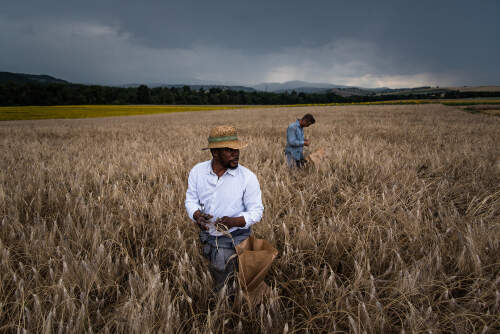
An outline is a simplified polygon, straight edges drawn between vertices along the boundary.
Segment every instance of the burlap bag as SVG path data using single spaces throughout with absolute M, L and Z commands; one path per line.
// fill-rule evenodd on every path
M 316 168 L 320 168 L 324 163 L 324 162 L 328 156 L 328 154 L 325 148 L 321 148 L 317 150 L 316 150 L 307 156 L 306 159 L 307 160 L 313 163 L 313 164 Z
M 264 297 L 269 295 L 271 291 L 270 287 L 264 282 L 264 279 L 278 253 L 278 252 L 268 241 L 261 239 L 257 239 L 252 235 L 236 246 L 236 251 L 238 255 L 238 277 L 241 287 L 249 302 L 253 305 L 260 303 Z

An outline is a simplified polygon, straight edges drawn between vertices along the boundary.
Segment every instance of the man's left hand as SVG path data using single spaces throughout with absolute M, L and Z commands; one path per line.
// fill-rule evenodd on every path
M 223 224 L 228 228 L 237 227 L 243 227 L 245 226 L 245 222 L 244 217 L 231 217 L 225 216 L 221 218 L 216 222 Z

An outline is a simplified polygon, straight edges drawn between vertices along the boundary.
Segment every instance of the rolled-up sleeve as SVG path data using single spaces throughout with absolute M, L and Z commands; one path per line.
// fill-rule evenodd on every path
M 299 135 L 297 127 L 293 125 L 292 125 L 287 128 L 287 142 L 290 147 L 300 147 L 304 145 L 304 141 L 302 137 Z
M 197 175 L 196 170 L 193 168 L 190 173 L 188 179 L 188 186 L 186 194 L 185 205 L 187 213 L 190 219 L 194 221 L 193 215 L 196 211 L 200 209 L 199 200 L 197 193 L 196 185 L 196 181 Z
M 246 223 L 244 228 L 248 228 L 262 219 L 263 212 L 264 208 L 262 203 L 262 199 L 260 185 L 257 178 L 254 174 L 251 174 L 248 179 L 244 193 L 243 198 L 243 203 L 246 210 L 240 214 L 244 217 Z

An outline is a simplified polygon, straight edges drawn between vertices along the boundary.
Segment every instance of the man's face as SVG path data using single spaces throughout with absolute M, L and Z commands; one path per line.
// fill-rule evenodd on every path
M 219 161 L 224 168 L 235 169 L 238 167 L 239 161 L 239 149 L 223 148 L 218 151 L 219 153 Z
M 308 121 L 304 119 L 302 119 L 300 123 L 301 123 L 301 127 L 304 128 L 305 128 L 311 125 L 312 124 Z

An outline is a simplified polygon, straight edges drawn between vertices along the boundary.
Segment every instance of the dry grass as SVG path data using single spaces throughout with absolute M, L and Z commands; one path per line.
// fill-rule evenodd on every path
M 440 105 L 407 106 L 351 106 L 256 110 L 216 111 L 102 119 L 1 122 L 0 127 L 0 277 L 0 332 L 163 332 L 344 332 L 361 333 L 424 332 L 491 333 L 500 331 L 500 147 L 500 119 Z M 188 171 L 195 163 L 209 158 L 207 151 L 202 151 L 210 125 L 232 122 L 251 145 L 242 152 L 241 162 L 259 175 L 265 207 L 264 218 L 254 229 L 256 235 L 270 240 L 280 252 L 267 279 L 274 291 L 271 299 L 255 310 L 230 306 L 210 292 L 211 278 L 198 248 L 196 227 L 187 220 L 183 204 Z M 283 153 L 285 126 L 309 110 L 319 122 L 306 130 L 315 148 L 324 147 L 330 149 L 329 161 L 322 169 L 290 174 L 285 166 Z
M 500 108 L 496 108 L 498 109 L 487 109 L 483 110 L 484 113 L 489 115 L 500 116 Z
M 487 115 L 496 116 L 500 116 L 500 104 L 492 105 L 483 105 L 479 104 L 481 105 L 474 105 L 463 107 L 460 108 L 463 109 L 463 110 L 474 114 L 475 113 L 482 113 Z

